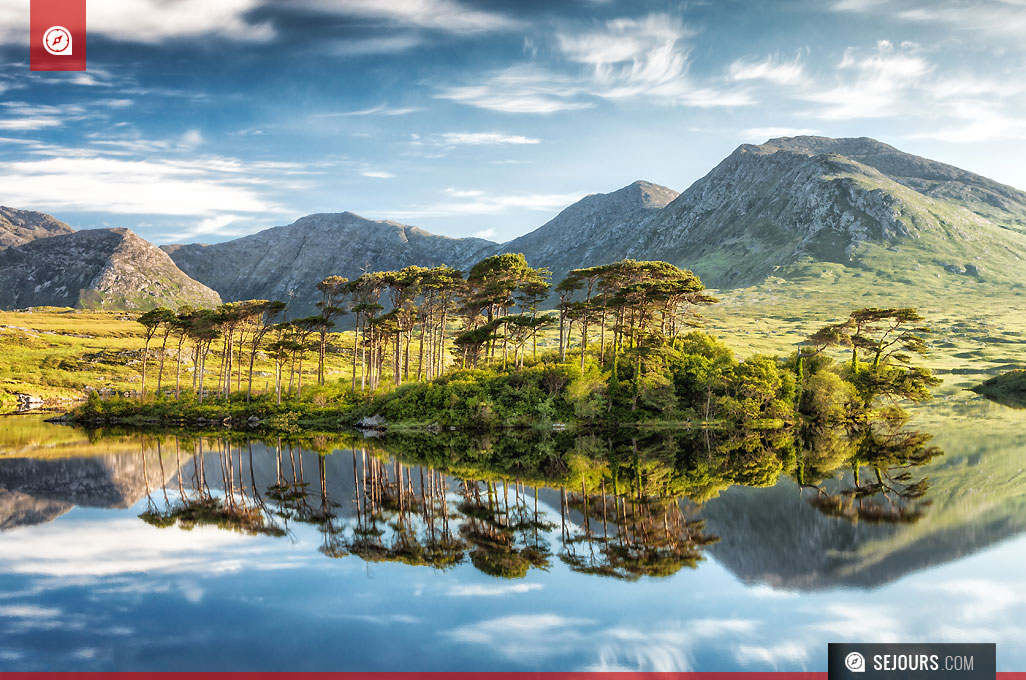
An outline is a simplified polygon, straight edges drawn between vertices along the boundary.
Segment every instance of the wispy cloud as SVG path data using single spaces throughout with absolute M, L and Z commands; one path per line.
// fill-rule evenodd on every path
M 505 14 L 475 8 L 454 0 L 347 0 L 341 3 L 334 0 L 296 0 L 295 4 L 329 13 L 389 21 L 397 24 L 458 34 L 512 30 L 521 28 L 525 25 L 522 20 Z
M 497 596 L 530 592 L 543 589 L 543 585 L 538 583 L 493 584 L 481 584 L 459 585 L 449 588 L 446 594 L 453 597 L 470 597 Z M 483 238 L 488 238 L 479 234 L 474 235 Z
M 202 235 L 215 235 L 221 237 L 240 235 L 242 231 L 225 228 L 236 222 L 241 217 L 231 214 L 221 214 L 202 219 L 198 224 L 186 229 L 163 234 L 162 238 L 174 241 L 183 241 L 190 240 Z
M 365 177 L 379 179 L 390 179 L 396 176 L 392 173 L 387 171 L 375 170 L 365 170 L 360 173 Z
M 380 115 L 387 116 L 398 116 L 405 115 L 422 110 L 420 107 L 390 107 L 383 104 L 373 107 L 349 111 L 315 114 L 324 117 L 340 116 L 345 117 L 354 117 Z
M 840 0 L 833 5 L 836 11 L 865 13 L 877 11 L 886 4 L 888 19 L 941 25 L 953 30 L 1014 39 L 1016 45 L 1021 46 L 1021 37 L 1026 31 L 1026 8 L 1020 0 L 976 0 L 970 3 L 959 0 Z
M 743 106 L 754 103 L 750 94 L 734 85 L 724 87 L 718 83 L 697 83 L 688 75 L 690 48 L 686 40 L 693 34 L 677 17 L 656 13 L 637 18 L 622 18 L 609 21 L 599 27 L 581 32 L 561 31 L 554 36 L 555 46 L 565 62 L 578 67 L 577 72 L 531 64 L 520 64 L 485 76 L 476 83 L 445 87 L 435 96 L 480 108 L 516 113 L 551 113 L 589 108 L 595 105 L 594 99 L 619 100 L 642 98 L 669 105 L 698 107 Z
M 105 156 L 84 150 L 45 158 L 0 162 L 0 184 L 4 185 L 5 200 L 16 205 L 41 209 L 136 214 L 213 216 L 229 211 L 249 213 L 280 212 L 279 208 L 254 188 L 265 183 L 264 179 L 242 173 L 232 159 L 211 158 L 135 160 Z
M 514 135 L 492 132 L 483 133 L 461 132 L 442 133 L 440 137 L 442 142 L 449 145 L 531 145 L 540 143 L 540 139 L 518 135 Z
M 190 38 L 211 35 L 234 41 L 265 41 L 275 37 L 274 29 L 269 22 L 251 23 L 246 16 L 263 4 L 260 0 L 177 0 L 171 3 L 160 0 L 119 0 L 115 3 L 107 2 L 88 3 L 87 19 L 90 32 L 128 42 L 157 43 L 176 38 Z
M 762 128 L 749 128 L 741 131 L 740 136 L 748 140 L 757 140 L 760 142 L 768 139 L 780 137 L 788 137 L 808 135 L 816 135 L 820 134 L 819 130 L 806 128 L 776 127 L 766 127 Z
M 577 99 L 583 92 L 579 80 L 572 76 L 555 73 L 532 65 L 516 65 L 487 76 L 480 83 L 444 87 L 436 94 L 436 98 L 449 100 L 483 109 L 512 113 L 548 114 L 563 111 L 581 110 L 593 107 L 594 103 Z
M 583 197 L 584 193 L 543 194 L 537 193 L 496 194 L 479 190 L 470 190 L 451 188 L 446 190 L 444 199 L 434 203 L 410 206 L 404 209 L 378 211 L 384 214 L 388 214 L 398 219 L 471 215 L 495 215 L 515 209 L 538 211 L 552 211 L 561 209 Z
M 784 61 L 775 56 L 770 56 L 761 60 L 755 61 L 742 59 L 732 62 L 729 68 L 729 73 L 732 80 L 741 81 L 764 80 L 779 85 L 795 85 L 804 82 L 806 78 L 803 65 L 797 57 L 790 61 Z
M 896 48 L 890 41 L 880 40 L 875 49 L 869 53 L 853 48 L 847 49 L 838 67 L 838 77 L 843 79 L 842 83 L 823 91 L 814 88 L 802 96 L 806 99 L 823 105 L 813 114 L 822 119 L 841 119 L 887 117 L 904 110 L 905 95 L 908 91 L 921 87 L 924 79 L 932 70 L 932 65 L 919 55 L 919 46 L 912 43 L 904 43 Z

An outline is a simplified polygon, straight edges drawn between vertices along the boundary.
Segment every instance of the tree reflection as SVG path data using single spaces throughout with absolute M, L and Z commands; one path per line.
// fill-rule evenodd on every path
M 828 516 L 842 518 L 851 522 L 888 523 L 913 523 L 921 519 L 930 501 L 925 497 L 929 489 L 929 478 L 915 475 L 915 470 L 943 453 L 938 447 L 928 445 L 932 435 L 919 431 L 903 429 L 899 422 L 863 426 L 842 439 L 829 434 L 815 437 L 822 445 L 808 450 L 797 470 L 797 478 L 803 489 L 813 491 L 807 502 Z M 816 478 L 845 467 L 850 470 L 851 483 L 830 491 Z
M 773 486 L 785 475 L 793 477 L 810 506 L 826 515 L 854 523 L 909 523 L 921 517 L 928 507 L 929 480 L 915 470 L 941 454 L 927 434 L 905 428 L 898 417 L 840 428 L 815 425 L 793 431 L 636 431 L 572 435 L 563 432 L 473 436 L 465 433 L 389 433 L 379 438 L 334 434 L 313 434 L 260 441 L 229 433 L 216 437 L 140 437 L 148 508 L 139 516 L 153 526 L 214 526 L 253 535 L 294 536 L 298 524 L 315 526 L 321 535 L 320 553 L 332 558 L 357 557 L 368 563 L 398 563 L 444 569 L 468 562 L 480 571 L 499 578 L 524 578 L 533 569 L 549 570 L 554 554 L 573 571 L 626 580 L 667 576 L 702 563 L 706 548 L 720 539 L 706 532 L 702 514 L 705 503 L 731 486 Z

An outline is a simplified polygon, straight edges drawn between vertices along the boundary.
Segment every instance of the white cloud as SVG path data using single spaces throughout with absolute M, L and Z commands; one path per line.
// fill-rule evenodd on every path
M 377 106 L 364 109 L 341 112 L 318 114 L 323 117 L 342 116 L 346 117 L 357 116 L 383 115 L 388 116 L 396 116 L 405 115 L 422 110 L 420 107 L 389 107 L 382 104 Z
M 448 187 L 445 191 L 448 195 L 461 198 L 474 197 L 482 196 L 484 192 L 480 190 L 472 190 L 458 189 L 454 187 Z
M 4 539 L 7 548 L 0 557 L 2 573 L 29 574 L 61 578 L 66 585 L 70 577 L 81 583 L 93 583 L 98 576 L 106 580 L 119 574 L 138 573 L 164 574 L 232 572 L 247 568 L 260 556 L 269 557 L 274 548 L 266 543 L 253 542 L 249 537 L 211 527 L 199 527 L 191 531 L 172 529 L 157 531 L 133 517 L 112 520 L 108 518 L 92 521 L 80 521 L 70 525 L 58 523 L 5 532 Z M 262 562 L 261 567 L 276 568 L 305 564 L 305 559 L 296 559 L 290 566 L 274 559 Z
M 204 158 L 186 161 L 171 159 L 132 160 L 96 155 L 87 150 L 81 153 L 72 152 L 48 158 L 0 162 L 0 185 L 4 186 L 5 201 L 28 208 L 52 210 L 72 210 L 114 213 L 210 216 L 226 212 L 276 212 L 280 209 L 250 187 L 265 183 L 261 178 L 242 174 L 242 164 L 234 159 Z
M 764 127 L 762 128 L 749 128 L 741 131 L 741 136 L 747 139 L 756 140 L 760 143 L 770 138 L 816 135 L 820 134 L 819 130 L 804 128 L 776 127 Z
M 189 129 L 182 135 L 181 142 L 184 145 L 188 147 L 193 147 L 201 145 L 204 141 L 202 133 L 197 129 Z
M 1013 117 L 1001 112 L 994 105 L 970 99 L 953 102 L 942 109 L 951 122 L 936 128 L 928 129 L 909 135 L 912 139 L 931 139 L 955 143 L 975 143 L 998 140 L 1026 139 L 1026 119 Z
M 193 227 L 182 231 L 164 234 L 161 236 L 164 238 L 179 241 L 189 240 L 201 235 L 233 236 L 242 233 L 234 230 L 226 230 L 225 227 L 237 221 L 240 216 L 229 214 L 223 214 L 209 217 L 202 220 Z
M 380 179 L 387 179 L 394 178 L 395 174 L 385 171 L 365 170 L 360 173 L 365 177 Z
M 39 116 L 27 116 L 23 117 L 6 119 L 0 119 L 0 130 L 36 130 L 61 126 L 63 121 L 57 117 Z
M 678 43 L 692 34 L 679 19 L 663 14 L 651 14 L 639 19 L 622 18 L 609 21 L 601 30 L 578 34 L 560 33 L 557 37 L 560 49 L 571 60 L 601 68 L 628 62 L 645 64 L 655 54 L 673 56 L 669 61 L 657 63 L 659 67 L 669 67 L 671 77 L 679 74 L 686 60 L 686 50 L 678 48 Z
M 176 0 L 172 3 L 161 0 L 119 0 L 115 2 L 93 2 L 87 4 L 87 21 L 90 32 L 129 42 L 158 43 L 169 39 L 213 35 L 233 41 L 266 41 L 275 35 L 270 23 L 250 23 L 245 16 L 262 5 L 261 0 Z
M 521 209 L 541 211 L 551 211 L 561 209 L 583 197 L 585 193 L 557 194 L 495 194 L 475 190 L 471 191 L 450 189 L 445 192 L 450 197 L 445 200 L 429 204 L 411 206 L 407 209 L 381 211 L 397 219 L 402 219 L 467 215 L 491 215 L 503 213 L 511 209 Z M 462 198 L 468 200 L 451 200 Z
M 771 56 L 759 61 L 736 60 L 729 67 L 730 77 L 735 81 L 764 80 L 779 85 L 796 85 L 805 81 L 804 67 L 798 59 L 788 62 Z
M 349 38 L 325 45 L 324 51 L 337 56 L 358 56 L 395 53 L 406 51 L 422 44 L 425 40 L 420 36 L 413 33 L 407 34 L 395 34 L 353 39 Z
M 481 584 L 459 585 L 449 588 L 446 594 L 453 597 L 466 597 L 499 596 L 503 595 L 524 593 L 543 589 L 543 585 L 539 583 L 516 583 L 514 584 Z
M 573 77 L 554 73 L 529 65 L 517 65 L 493 74 L 479 84 L 445 87 L 435 97 L 485 109 L 513 113 L 534 113 L 543 114 L 592 108 L 595 104 L 575 99 L 582 94 L 579 80 Z
M 1026 9 L 1020 0 L 976 0 L 967 3 L 962 0 L 839 0 L 834 6 L 835 10 L 853 12 L 876 12 L 886 3 L 888 20 L 903 20 L 911 22 L 937 24 L 958 31 L 971 32 L 993 37 L 1012 38 L 1015 46 L 1022 46 L 1021 37 L 1026 31 Z
M 897 49 L 890 41 L 880 40 L 873 51 L 868 54 L 854 48 L 847 49 L 838 67 L 838 75 L 845 81 L 829 90 L 810 89 L 803 98 L 824 105 L 813 115 L 826 119 L 872 118 L 893 116 L 907 111 L 907 93 L 922 86 L 923 80 L 933 69 L 932 65 L 918 55 L 918 46 L 910 43 L 904 43 Z
M 512 30 L 522 28 L 525 24 L 520 20 L 503 14 L 476 9 L 454 0 L 348 0 L 341 2 L 334 0 L 297 0 L 296 4 L 335 14 L 364 17 L 422 28 L 457 34 Z
M 443 88 L 436 96 L 480 108 L 515 113 L 550 113 L 594 107 L 593 99 L 620 100 L 642 98 L 669 105 L 701 107 L 744 106 L 754 102 L 745 90 L 695 83 L 688 75 L 690 48 L 685 41 L 693 34 L 679 19 L 665 14 L 651 14 L 640 18 L 625 18 L 608 21 L 598 29 L 577 33 L 561 32 L 556 35 L 557 47 L 566 60 L 583 68 L 583 73 L 562 72 L 531 65 L 517 65 L 484 77 L 480 83 Z
M 734 657 L 741 666 L 757 665 L 761 668 L 769 667 L 776 669 L 782 666 L 786 668 L 792 668 L 797 665 L 803 666 L 809 662 L 809 651 L 805 645 L 790 641 L 784 641 L 769 645 L 740 644 L 737 648 Z
M 487 228 L 478 231 L 472 234 L 473 237 L 485 239 L 490 240 L 494 239 L 497 231 L 493 228 Z
M 453 132 L 440 135 L 441 139 L 445 144 L 454 145 L 499 145 L 503 144 L 522 145 L 531 145 L 540 143 L 540 139 L 517 135 L 509 135 L 501 133 L 485 133 Z

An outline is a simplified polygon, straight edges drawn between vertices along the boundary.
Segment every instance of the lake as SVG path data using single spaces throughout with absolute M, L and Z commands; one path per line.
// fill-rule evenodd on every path
M 1026 669 L 1026 473 L 1026 415 L 963 393 L 950 393 L 928 407 L 914 408 L 912 421 L 938 450 L 921 460 L 877 472 L 863 467 L 856 487 L 851 466 L 831 452 L 801 463 L 802 475 L 774 472 L 759 452 L 721 454 L 709 444 L 663 436 L 624 443 L 596 437 L 529 441 L 511 455 L 506 435 L 483 443 L 441 434 L 398 441 L 317 436 L 290 440 L 87 431 L 45 423 L 40 415 L 3 417 L 0 429 L 0 670 L 168 671 L 173 670 L 515 670 L 826 670 L 827 642 L 997 642 L 998 670 Z

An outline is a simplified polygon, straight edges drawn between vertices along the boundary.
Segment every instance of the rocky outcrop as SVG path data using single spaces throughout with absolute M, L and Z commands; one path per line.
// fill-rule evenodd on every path
M 11 309 L 39 306 L 55 306 L 144 310 L 159 306 L 177 307 L 186 304 L 201 307 L 215 306 L 221 302 L 217 293 L 184 274 L 165 253 L 127 229 L 99 229 L 79 231 L 32 241 L 0 252 L 0 308 Z
M 873 139 L 779 138 L 760 145 L 742 145 L 716 167 L 652 217 L 602 244 L 608 260 L 626 258 L 664 260 L 696 271 L 709 286 L 729 288 L 759 284 L 772 275 L 787 277 L 793 264 L 834 263 L 894 280 L 907 275 L 910 262 L 930 266 L 933 274 L 943 276 L 942 258 L 957 254 L 962 261 L 1001 263 L 1000 271 L 1022 271 L 1021 259 L 1026 253 L 1026 238 L 1012 226 L 1026 223 L 1026 193 L 949 166 L 906 154 Z M 962 196 L 980 197 L 964 203 Z
M 143 497 L 148 489 L 155 492 L 162 484 L 160 463 L 155 452 L 147 451 L 145 463 L 141 454 L 114 454 L 84 458 L 8 458 L 0 459 L 0 531 L 22 526 L 49 522 L 77 506 L 104 508 L 127 508 Z M 169 481 L 178 472 L 172 461 L 164 461 L 164 471 Z
M 289 225 L 271 228 L 249 236 L 213 245 L 192 244 L 163 246 L 164 250 L 185 273 L 215 290 L 226 300 L 267 299 L 290 301 L 290 317 L 312 314 L 319 295 L 315 285 L 327 276 L 338 275 L 354 278 L 364 271 L 396 270 L 410 265 L 467 267 L 495 250 L 498 244 L 478 238 L 450 238 L 431 234 L 419 228 L 390 221 L 372 221 L 349 212 L 308 215 Z
M 66 224 L 49 215 L 43 213 L 0 206 L 0 250 L 13 246 L 22 245 L 37 239 L 72 233 L 74 230 Z
M 560 281 L 570 269 L 599 265 L 618 258 L 612 255 L 625 252 L 635 235 L 645 230 L 646 226 L 661 210 L 678 196 L 677 192 L 662 186 L 640 180 L 611 193 L 590 195 L 565 209 L 554 218 L 539 228 L 502 246 L 498 252 L 523 252 L 529 263 L 549 267 L 553 273 L 553 280 Z

